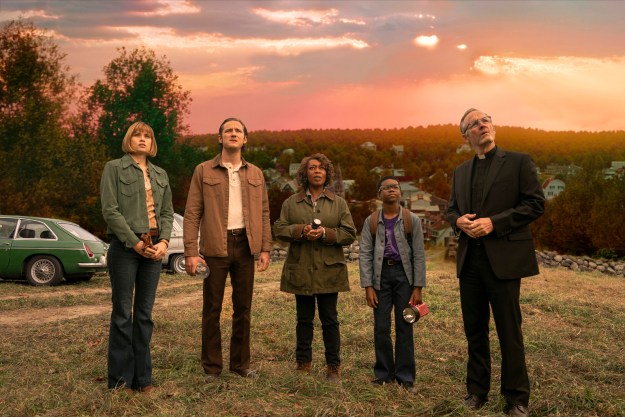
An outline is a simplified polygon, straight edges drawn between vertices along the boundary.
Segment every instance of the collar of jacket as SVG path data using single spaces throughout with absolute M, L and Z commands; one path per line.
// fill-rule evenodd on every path
M 335 195 L 335 194 L 329 190 L 328 189 L 324 189 L 324 190 L 320 196 L 323 195 L 329 199 L 334 201 Z M 296 194 L 295 198 L 298 203 L 306 199 L 306 191 L 302 191 L 297 194 Z
M 138 165 L 134 160 L 130 154 L 125 154 L 121 159 L 121 166 L 125 169 L 132 165 L 135 166 L 140 169 Z M 155 172 L 160 174 L 164 171 L 162 169 L 151 163 L 151 162 L 148 158 L 147 160 L 148 168 L 150 172 Z
M 219 167 L 226 168 L 223 164 L 221 160 L 221 153 L 217 155 L 210 161 L 212 169 L 213 168 L 217 168 Z M 243 167 L 247 165 L 247 163 L 245 159 L 241 155 L 241 167 Z

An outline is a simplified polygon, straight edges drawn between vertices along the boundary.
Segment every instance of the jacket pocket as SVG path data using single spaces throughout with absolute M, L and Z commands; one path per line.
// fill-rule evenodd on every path
M 123 175 L 119 177 L 120 181 L 120 191 L 123 195 L 128 196 L 132 196 L 138 193 L 139 189 L 139 183 L 136 176 L 130 175 Z
M 220 178 L 210 177 L 203 177 L 203 183 L 208 185 L 210 186 L 220 185 L 222 180 Z
M 263 181 L 262 179 L 252 178 L 248 178 L 247 181 L 249 185 L 248 190 L 250 197 L 255 200 L 261 200 L 262 198 L 263 186 L 262 188 Z
M 158 178 L 157 177 L 156 182 L 158 186 L 156 191 L 158 192 L 159 196 L 163 196 L 165 190 L 168 184 L 168 180 L 167 182 L 164 178 Z
M 285 264 L 284 274 L 284 278 L 286 283 L 288 287 L 294 290 L 305 290 L 307 287 L 307 278 L 308 274 L 306 268 L 302 268 L 299 264 Z

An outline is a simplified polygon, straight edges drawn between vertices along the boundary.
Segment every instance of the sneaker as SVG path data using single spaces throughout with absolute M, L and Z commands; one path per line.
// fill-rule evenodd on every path
M 405 382 L 403 383 L 399 383 L 401 388 L 402 388 L 411 394 L 416 394 L 417 392 L 417 391 L 412 382 Z
M 371 386 L 372 385 L 381 385 L 381 386 L 392 383 L 392 381 L 390 380 L 386 380 L 378 378 L 376 378 L 370 381 Z

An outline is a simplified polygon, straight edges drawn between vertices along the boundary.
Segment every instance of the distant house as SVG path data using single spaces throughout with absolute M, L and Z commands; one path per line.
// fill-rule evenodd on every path
M 370 150 L 375 151 L 377 150 L 377 145 L 372 142 L 368 141 L 360 145 L 361 148 Z
M 562 180 L 555 178 L 550 178 L 545 181 L 542 186 L 545 197 L 548 200 L 555 198 L 558 195 L 565 189 L 565 184 Z
M 578 173 L 582 171 L 582 168 L 573 164 L 567 165 L 554 164 L 550 164 L 544 169 L 543 173 L 555 176 L 559 176 L 567 178 L 568 177 L 577 175 Z
M 388 168 L 382 166 L 378 166 L 370 170 L 370 172 L 375 174 L 381 177 L 382 176 L 391 175 L 397 177 L 405 177 L 405 170 L 400 168 L 396 169 L 392 167 Z
M 612 161 L 610 167 L 603 170 L 603 174 L 605 179 L 611 179 L 618 176 L 625 175 L 625 161 Z
M 289 175 L 294 178 L 297 174 L 297 172 L 301 164 L 299 163 L 290 163 L 289 168 Z
M 472 149 L 470 145 L 465 143 L 457 146 L 456 152 L 457 154 L 468 153 L 472 152 Z
M 443 220 L 436 222 L 431 225 L 430 238 L 429 242 L 433 245 L 437 246 L 441 246 L 445 245 L 446 238 L 450 238 L 455 236 L 454 230 L 447 221 Z
M 404 151 L 404 145 L 393 145 L 392 144 L 391 149 L 395 154 L 399 155 L 403 155 Z
M 281 182 L 280 191 L 294 193 L 298 191 L 299 187 L 299 185 L 295 179 L 290 180 Z

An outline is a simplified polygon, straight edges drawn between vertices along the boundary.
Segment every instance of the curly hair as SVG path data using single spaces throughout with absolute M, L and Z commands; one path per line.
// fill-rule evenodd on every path
M 329 186 L 332 182 L 334 178 L 334 168 L 332 163 L 325 155 L 320 153 L 317 153 L 310 156 L 303 158 L 297 172 L 296 177 L 298 183 L 304 190 L 308 189 L 309 184 L 307 172 L 308 164 L 310 160 L 316 160 L 320 162 L 321 166 L 325 169 L 326 173 L 326 178 L 324 184 L 324 188 Z

